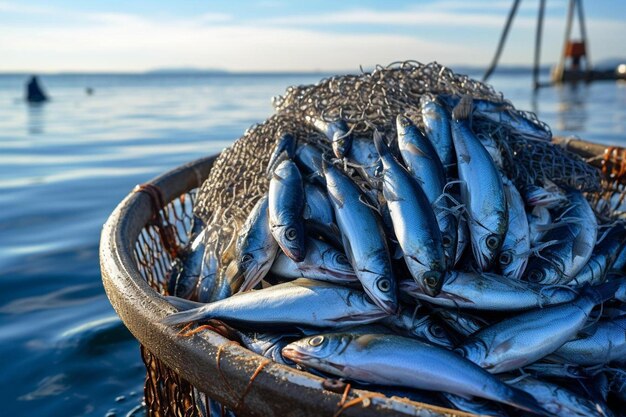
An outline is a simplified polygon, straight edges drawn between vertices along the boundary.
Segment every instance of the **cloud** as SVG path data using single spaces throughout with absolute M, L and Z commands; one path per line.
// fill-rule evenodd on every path
M 360 9 L 305 15 L 258 18 L 246 21 L 224 13 L 209 13 L 183 18 L 149 17 L 135 14 L 74 12 L 58 9 L 35 9 L 32 13 L 47 13 L 55 24 L 40 26 L 36 30 L 18 21 L 0 25 L 0 71 L 137 71 L 167 67 L 221 68 L 238 71 L 269 71 L 346 70 L 399 60 L 414 59 L 425 62 L 435 60 L 447 65 L 460 64 L 486 65 L 490 60 L 505 17 L 504 2 L 496 2 L 495 12 L 477 13 L 464 2 L 449 0 L 425 7 L 394 11 L 379 11 Z M 594 57 L 605 57 L 621 50 L 620 41 L 625 25 L 621 21 L 595 18 L 587 21 L 592 42 L 591 51 Z M 530 63 L 532 54 L 531 40 L 534 35 L 535 16 L 519 16 L 515 23 L 502 62 L 511 64 Z M 553 63 L 560 51 L 564 23 L 562 18 L 549 17 L 545 25 L 544 53 Z M 336 30 L 341 25 L 351 25 L 369 29 L 367 33 L 358 34 Z M 445 42 L 443 32 L 462 36 L 458 42 Z M 478 0 L 474 5 L 486 7 L 486 0 Z M 24 13 L 29 9 L 14 5 Z M 408 35 L 407 27 L 416 29 Z M 0 9 L 7 4 L 0 1 Z

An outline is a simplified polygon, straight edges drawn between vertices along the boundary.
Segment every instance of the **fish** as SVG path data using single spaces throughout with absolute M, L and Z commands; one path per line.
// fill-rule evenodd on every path
M 350 130 L 345 121 L 341 119 L 330 121 L 328 121 L 322 118 L 307 117 L 307 121 L 328 138 L 331 142 L 334 155 L 338 158 L 344 158 L 349 152 L 352 145 L 352 135 Z
M 462 257 L 469 242 L 469 235 L 468 224 L 464 216 L 460 216 L 458 220 L 457 239 L 457 243 L 455 253 L 454 267 L 458 264 Z
M 509 414 L 499 405 L 489 401 L 476 398 L 469 399 L 459 396 L 447 393 L 442 393 L 442 395 L 452 407 L 462 411 L 476 415 L 496 417 L 509 417 Z
M 581 269 L 586 265 L 591 256 L 597 237 L 597 231 L 598 227 L 596 217 L 590 205 L 581 192 L 573 189 L 566 193 L 571 205 L 559 211 L 560 223 L 547 232 L 543 239 L 547 241 L 552 241 L 556 243 L 546 247 L 540 251 L 539 256 L 530 257 L 526 271 L 522 279 L 535 283 L 546 285 L 553 284 L 566 284 L 573 280 Z
M 472 250 L 479 267 L 483 271 L 489 269 L 502 245 L 508 225 L 508 213 L 506 199 L 499 171 L 484 147 L 472 131 L 469 124 L 472 106 L 472 98 L 466 95 L 452 111 L 452 134 L 457 160 L 457 166 L 461 188 L 461 198 L 469 216 L 469 226 Z
M 591 366 L 607 364 L 615 361 L 621 363 L 622 365 L 626 364 L 626 315 L 612 319 L 602 320 L 582 331 L 573 338 L 564 344 L 550 356 L 551 359 L 561 361 L 568 364 L 574 364 L 586 366 Z
M 238 332 L 240 338 L 244 347 L 245 347 L 253 352 L 270 359 L 277 363 L 290 366 L 294 363 L 282 357 L 282 348 L 296 340 L 300 339 L 302 335 L 298 332 L 286 333 L 246 332 Z
M 313 368 L 343 378 L 359 382 L 446 392 L 466 397 L 478 397 L 512 405 L 528 411 L 543 414 L 543 410 L 531 396 L 510 387 L 474 364 L 446 349 L 418 340 L 395 335 L 379 334 L 353 335 L 349 333 L 337 333 L 311 336 L 292 343 L 283 348 L 283 356 L 303 366 Z
M 235 294 L 231 297 L 208 304 L 197 303 L 175 297 L 165 297 L 168 302 L 181 311 L 169 315 L 162 319 L 162 323 L 170 326 L 214 319 L 219 319 L 230 325 L 255 330 L 313 328 L 338 328 L 376 322 L 388 314 L 378 307 L 363 291 L 323 282 L 304 279 L 298 279 L 289 282 L 276 285 L 259 290 Z
M 322 151 L 316 146 L 314 144 L 305 142 L 297 147 L 293 160 L 295 161 L 298 167 L 305 176 L 305 179 L 310 182 L 325 188 L 326 184 L 322 169 Z
M 272 153 L 266 169 L 266 173 L 269 177 L 271 174 L 282 160 L 282 158 L 293 159 L 295 155 L 296 147 L 297 143 L 295 137 L 290 133 L 283 133 L 279 138 L 273 152 Z
M 552 353 L 577 334 L 585 324 L 593 308 L 612 296 L 603 289 L 589 287 L 583 290 L 577 298 L 571 302 L 534 309 L 503 320 L 484 328 L 468 337 L 456 350 L 463 357 L 475 363 L 491 373 L 499 373 L 511 371 L 528 365 Z
M 302 178 L 296 164 L 290 160 L 282 161 L 273 173 L 269 186 L 268 198 L 269 204 L 269 223 L 271 232 L 283 252 L 296 262 L 301 262 L 306 255 L 304 222 L 302 217 L 305 203 Z
M 392 268 L 388 246 L 380 219 L 369 206 L 364 203 L 363 196 L 357 186 L 344 174 L 336 167 L 324 161 L 323 167 L 327 185 L 327 189 L 341 235 L 345 252 L 364 290 L 380 308 L 389 314 L 394 314 L 398 307 L 396 283 Z
M 536 207 L 555 208 L 562 204 L 566 204 L 568 200 L 566 195 L 562 189 L 552 182 L 546 179 L 543 179 L 544 185 L 540 186 L 532 184 L 526 186 L 524 190 L 524 199 L 529 206 Z
M 269 224 L 269 202 L 267 196 L 263 196 L 256 203 L 238 234 L 235 248 L 236 256 L 234 261 L 230 263 L 226 271 L 227 278 L 231 282 L 235 282 L 239 276 L 242 283 L 239 291 L 246 291 L 255 287 L 265 276 L 271 267 L 279 250 L 278 244 L 272 235 Z
M 527 219 L 529 227 L 530 246 L 532 247 L 539 245 L 552 222 L 552 217 L 549 210 L 545 207 L 541 206 L 534 206 L 531 211 L 527 213 Z
M 550 142 L 552 138 L 552 134 L 550 130 L 547 126 L 536 123 L 529 118 L 525 117 L 522 113 L 516 110 L 511 103 L 507 101 L 501 102 L 495 102 L 479 99 L 473 99 L 473 112 L 477 117 L 482 118 L 501 126 L 507 126 L 511 129 L 524 136 Z M 462 97 L 449 95 L 439 95 L 438 98 L 442 100 L 450 109 L 454 108 L 462 99 Z
M 444 195 L 446 183 L 446 176 L 443 165 L 432 143 L 425 137 L 421 133 L 408 117 L 398 114 L 396 121 L 398 136 L 398 144 L 401 156 L 408 171 L 424 193 L 436 215 L 436 221 L 439 226 L 443 246 L 448 266 L 452 266 L 454 260 L 456 256 L 457 234 L 457 223 L 455 215 L 451 211 L 447 199 Z M 385 163 L 385 157 L 381 156 L 385 169 L 389 169 Z
M 465 312 L 461 312 L 454 310 L 442 309 L 438 309 L 435 314 L 441 318 L 448 327 L 452 328 L 455 332 L 464 337 L 467 337 L 490 324 L 483 319 L 469 314 Z
M 621 250 L 626 244 L 626 227 L 621 223 L 617 223 L 608 230 L 601 240 L 595 247 L 588 262 L 569 284 L 573 286 L 594 285 L 598 285 L 605 281 L 607 274 L 614 263 Z
M 216 301 L 220 299 L 227 298 L 235 292 L 234 290 L 240 280 L 235 280 L 232 287 L 226 276 L 226 271 L 220 267 L 220 262 L 217 254 L 212 245 L 207 245 L 202 262 L 202 270 L 197 289 L 197 301 L 204 303 Z
M 540 405 L 552 415 L 563 417 L 576 417 L 605 416 L 594 403 L 556 384 L 546 382 L 530 377 L 526 377 L 515 380 L 509 382 L 509 384 L 532 395 L 539 403 Z
M 446 329 L 434 320 L 428 315 L 417 315 L 406 309 L 401 309 L 398 314 L 389 316 L 383 319 L 381 323 L 386 325 L 400 334 L 410 337 L 417 337 L 439 346 L 452 349 L 454 344 Z
M 305 205 L 303 211 L 303 218 L 306 223 L 305 227 L 307 231 L 319 235 L 337 247 L 341 246 L 340 232 L 336 223 L 333 209 L 325 189 L 317 185 L 305 181 L 304 185 Z
M 399 281 L 399 289 L 401 293 L 406 294 L 421 301 L 426 301 L 431 304 L 443 307 L 487 311 L 521 311 L 571 301 L 576 298 L 576 292 L 566 288 L 558 287 L 544 287 L 515 280 L 491 273 L 485 273 L 454 271 L 449 271 L 440 293 L 435 297 L 429 296 L 411 279 L 403 279 Z
M 380 167 L 379 157 L 374 144 L 370 137 L 354 137 L 350 151 L 348 154 L 348 160 L 352 163 L 358 165 L 363 171 L 368 178 L 375 178 L 376 174 Z
M 512 182 L 507 178 L 503 176 L 502 178 L 508 209 L 508 226 L 502 247 L 497 259 L 499 268 L 503 276 L 514 279 L 520 279 L 527 265 L 530 247 L 530 231 L 529 227 L 523 199 Z
M 428 294 L 434 296 L 440 291 L 446 268 L 446 264 L 441 235 L 434 212 L 423 190 L 406 169 L 401 166 L 392 155 L 380 136 L 375 135 L 374 140 L 383 164 L 383 194 L 389 208 L 393 224 L 393 228 L 407 265 L 411 274 L 419 286 Z
M 205 251 L 205 233 L 206 229 L 202 229 L 172 264 L 172 268 L 168 282 L 168 294 L 190 299 L 194 294 L 199 281 L 202 268 L 202 262 Z
M 270 273 L 278 277 L 287 279 L 306 278 L 340 284 L 358 283 L 357 277 L 346 255 L 325 242 L 311 238 L 307 238 L 307 254 L 305 258 L 302 262 L 295 262 L 283 254 L 279 254 L 271 268 Z
M 424 129 L 426 136 L 433 145 L 442 164 L 444 169 L 446 178 L 450 179 L 454 177 L 454 170 L 456 162 L 451 132 L 450 121 L 450 113 L 440 102 L 436 97 L 425 95 L 420 98 L 420 111 L 424 125 Z

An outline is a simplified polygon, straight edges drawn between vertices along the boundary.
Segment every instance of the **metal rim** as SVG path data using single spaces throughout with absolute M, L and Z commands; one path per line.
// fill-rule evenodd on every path
M 118 205 L 103 227 L 100 245 L 100 262 L 104 287 L 112 305 L 124 323 L 139 342 L 169 367 L 200 390 L 242 415 L 267 416 L 308 416 L 333 415 L 338 409 L 343 395 L 322 388 L 323 378 L 272 362 L 211 331 L 205 331 L 183 339 L 176 329 L 161 324 L 159 320 L 175 311 L 140 275 L 134 253 L 134 245 L 142 229 L 151 220 L 151 199 L 144 193 L 132 192 Z M 404 415 L 433 417 L 450 415 L 467 416 L 472 415 L 396 397 L 389 398 L 373 392 L 355 389 L 350 391 L 349 399 L 367 396 L 367 400 L 345 410 L 340 415 L 379 416 Z M 166 204 L 188 191 L 197 187 L 207 175 L 217 156 L 211 156 L 193 162 L 166 173 L 149 182 L 163 191 Z

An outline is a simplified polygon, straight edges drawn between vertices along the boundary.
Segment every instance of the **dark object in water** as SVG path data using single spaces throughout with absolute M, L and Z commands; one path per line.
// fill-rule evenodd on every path
M 26 86 L 26 100 L 30 103 L 39 103 L 43 102 L 48 101 L 48 97 L 47 97 L 39 83 L 37 76 L 31 76 Z

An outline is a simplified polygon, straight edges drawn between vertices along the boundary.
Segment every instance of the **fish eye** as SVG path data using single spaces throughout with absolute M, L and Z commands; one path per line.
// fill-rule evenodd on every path
M 452 244 L 452 238 L 448 235 L 443 235 L 442 238 L 443 247 L 446 248 L 450 247 Z
M 544 276 L 544 272 L 538 269 L 532 269 L 528 274 L 528 281 L 533 282 L 539 282 L 543 280 Z
M 345 265 L 349 265 L 349 262 L 347 258 L 344 254 L 338 254 L 336 257 L 336 262 L 339 264 Z
M 388 292 L 391 288 L 391 284 L 389 280 L 387 279 L 380 279 L 377 283 L 377 287 L 380 291 L 384 292 Z
M 440 326 L 437 324 L 431 324 L 430 328 L 430 332 L 437 338 L 441 338 L 444 337 L 445 333 L 444 329 Z
M 441 277 L 441 274 L 437 271 L 428 271 L 424 276 L 423 283 L 424 281 L 425 285 L 431 288 L 435 288 L 438 284 Z
M 291 227 L 287 229 L 285 233 L 285 238 L 286 236 L 287 240 L 291 241 L 295 240 L 297 236 L 297 232 L 295 228 Z
M 513 259 L 513 258 L 510 252 L 508 251 L 504 252 L 502 252 L 499 256 L 499 261 L 502 265 L 506 266 L 510 265 Z
M 486 244 L 488 248 L 492 250 L 496 250 L 499 246 L 500 244 L 500 240 L 498 236 L 494 235 L 489 235 L 486 240 Z
M 324 336 L 319 335 L 310 339 L 309 342 L 310 345 L 315 347 L 319 346 L 323 343 L 325 339 Z
M 252 262 L 253 256 L 250 254 L 244 254 L 241 259 L 241 264 L 244 265 L 248 264 L 251 260 Z

